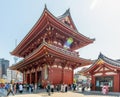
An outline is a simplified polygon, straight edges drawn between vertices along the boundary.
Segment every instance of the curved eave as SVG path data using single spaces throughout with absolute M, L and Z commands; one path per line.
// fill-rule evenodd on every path
M 53 56 L 57 56 L 63 58 L 63 57 L 68 60 L 69 60 L 73 59 L 71 60 L 79 65 L 75 66 L 77 67 L 89 65 L 93 62 L 90 60 L 78 57 L 71 56 L 58 51 L 53 49 L 49 46 L 50 45 L 45 42 L 43 42 L 42 45 L 39 46 L 38 49 L 37 49 L 31 54 L 21 61 L 15 65 L 10 67 L 10 69 L 15 70 L 20 69 L 18 68 L 25 66 L 23 65 L 29 63 L 29 61 L 34 59 L 38 57 L 39 56 L 41 56 L 41 52 L 42 54 L 44 52 L 45 55 L 45 52 L 55 55 Z
M 15 70 L 19 69 L 19 68 L 24 66 L 25 65 L 29 64 L 29 62 L 35 58 L 37 58 L 35 57 L 42 54 L 40 53 L 43 53 L 44 51 L 44 47 L 46 46 L 42 45 L 41 45 L 39 49 L 38 49 L 28 56 L 23 59 L 23 60 L 19 62 L 15 65 L 10 67 L 11 70 Z M 42 55 L 41 57 L 45 55 L 45 53 L 43 54 Z M 42 49 L 42 50 L 41 51 L 41 49 Z
M 88 74 L 88 72 L 92 72 L 95 68 L 99 66 L 100 65 L 98 65 L 101 60 L 103 65 L 103 62 L 106 66 L 119 70 L 120 70 L 120 67 L 113 65 L 100 58 L 98 58 L 93 65 L 92 65 L 87 69 L 84 71 L 83 72 L 84 74 Z
M 83 72 L 84 74 L 88 74 L 88 72 L 92 72 L 95 68 L 99 67 L 99 63 L 101 66 L 101 64 L 105 64 L 107 66 L 117 70 L 120 70 L 120 62 L 119 62 L 115 60 L 113 60 L 105 56 L 101 53 L 100 53 L 97 60 L 87 69 L 84 71 Z
M 11 54 L 19 57 L 23 57 L 19 55 L 18 52 L 21 48 L 24 48 L 22 47 L 27 44 L 24 44 L 28 41 L 29 41 L 30 38 L 32 40 L 34 37 L 33 38 L 34 30 L 38 28 L 41 23 L 41 22 L 45 22 L 42 20 L 45 20 L 47 12 L 48 12 L 46 7 L 45 7 L 42 13 L 42 14 L 38 20 L 32 28 L 24 38 L 15 49 L 11 52 L 9 53 Z
M 67 54 L 63 53 L 60 49 L 60 51 L 57 49 L 51 48 L 53 47 L 49 46 L 51 45 L 46 43 L 47 51 L 51 53 L 51 54 L 55 54 L 56 58 L 58 56 L 65 59 L 72 60 L 77 63 L 83 63 L 85 64 L 81 64 L 78 66 L 88 65 L 92 63 L 93 62 L 89 59 L 80 58 L 79 56 L 75 56 L 70 54 Z
M 88 45 L 93 43 L 95 40 L 96 39 L 91 39 L 91 41 L 89 42 L 87 42 L 83 44 L 78 45 L 77 47 L 73 48 L 73 50 L 77 50 Z
M 55 50 L 48 48 L 47 47 L 48 53 L 49 51 L 52 55 L 55 54 L 53 55 L 57 57 L 61 58 L 59 57 L 69 60 L 67 61 L 71 61 L 79 65 L 76 67 L 87 66 L 85 65 L 89 65 L 93 62 L 91 60 L 78 57 L 71 56 L 66 54 L 61 53 Z
M 67 9 L 65 13 L 60 16 L 59 16 L 56 18 L 61 19 L 65 18 L 65 17 L 70 15 L 70 9 Z
M 82 72 L 82 73 L 87 74 L 87 73 L 92 71 L 95 67 L 97 64 L 99 60 L 96 60 L 90 67 L 83 71 Z

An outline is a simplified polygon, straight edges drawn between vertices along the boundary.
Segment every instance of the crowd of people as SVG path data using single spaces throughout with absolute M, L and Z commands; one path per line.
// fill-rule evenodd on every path
M 31 93 L 34 92 L 35 88 L 35 85 L 33 84 L 29 84 L 15 83 L 14 84 L 10 83 L 4 83 L 6 84 L 0 83 L 0 92 L 4 93 L 6 96 L 9 96 L 9 94 L 16 95 L 14 94 L 18 93 L 22 94 L 23 92 L 27 92 Z M 76 84 L 74 83 L 69 85 L 62 83 L 64 84 L 60 84 L 54 85 L 52 83 L 48 82 L 45 87 L 45 88 L 47 92 L 49 96 L 50 95 L 53 93 L 54 93 L 54 91 L 60 92 L 64 92 L 63 93 L 68 91 L 69 90 L 75 91 L 80 88 L 81 88 L 81 91 L 84 92 L 86 87 L 87 88 L 89 87 L 90 89 L 91 85 L 89 84 L 90 85 L 86 84 L 82 83 L 83 84 Z M 103 94 L 107 94 L 109 90 L 109 88 L 107 84 L 102 87 L 102 92 Z M 38 90 L 42 88 L 44 88 L 44 87 L 41 86 L 43 85 L 37 85 L 37 88 L 36 89 Z
M 0 83 L 0 93 L 5 94 L 7 96 L 11 95 L 10 94 L 14 95 L 19 93 L 22 94 L 23 92 L 27 92 L 32 93 L 35 89 L 35 85 L 33 84 L 29 84 L 15 83 L 14 84 L 10 83 L 4 83 L 6 84 Z M 54 93 L 54 91 L 62 92 L 66 92 L 69 90 L 67 89 L 75 90 L 76 86 L 75 84 L 73 85 L 62 84 L 58 84 L 54 86 L 53 84 L 48 83 L 45 88 L 46 88 L 46 89 L 50 96 L 50 93 Z M 38 91 L 39 89 L 44 88 L 40 85 L 38 85 L 37 87 Z
M 81 91 L 84 92 L 85 91 L 85 87 L 86 89 L 91 88 L 90 84 L 86 83 L 76 84 L 77 83 L 69 84 L 69 85 L 62 83 L 64 84 L 58 84 L 54 86 L 52 83 L 48 82 L 46 86 L 46 90 L 48 93 L 48 95 L 51 95 L 54 91 L 54 90 L 58 92 L 63 92 L 64 93 L 68 91 L 68 90 L 73 91 L 78 91 L 80 87 L 81 89 Z
M 49 97 L 53 92 L 54 94 L 54 91 L 60 92 L 64 92 L 62 93 L 69 91 L 67 90 L 71 90 L 75 91 L 76 85 L 76 84 L 69 85 L 65 84 L 58 84 L 54 86 L 54 85 L 49 82 L 48 82 L 46 86 L 46 92 L 47 90 Z
M 0 83 L 0 93 L 5 94 L 3 95 L 9 96 L 9 94 L 15 95 L 17 93 L 23 94 L 21 93 L 26 92 L 32 93 L 34 88 L 34 85 L 32 84 L 27 84 L 17 83 L 11 84 L 13 83 L 7 83 L 3 84 L 5 83 Z

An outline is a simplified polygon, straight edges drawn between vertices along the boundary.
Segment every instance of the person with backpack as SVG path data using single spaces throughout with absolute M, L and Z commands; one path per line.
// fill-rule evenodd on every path
M 5 86 L 5 90 L 7 90 L 8 92 L 9 87 L 9 83 L 6 83 Z

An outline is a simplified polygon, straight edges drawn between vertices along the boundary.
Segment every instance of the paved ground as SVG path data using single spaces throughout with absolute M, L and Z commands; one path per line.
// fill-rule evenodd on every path
M 91 93 L 86 93 L 88 92 L 84 93 L 78 93 L 70 91 L 66 93 L 64 93 L 58 92 L 60 93 L 56 92 L 52 94 L 50 95 L 52 96 L 47 96 L 49 95 L 45 92 L 43 92 L 35 94 L 21 94 L 23 95 L 18 94 L 14 96 L 8 96 L 11 97 L 120 97 L 120 96 L 115 95 L 117 96 L 113 95 L 103 95 L 99 94 L 95 93 L 97 94 Z
M 37 93 L 31 93 L 25 92 L 22 94 L 17 94 L 14 96 L 11 95 L 11 93 L 9 97 L 120 97 L 120 93 L 109 92 L 109 94 L 108 95 L 104 95 L 99 91 L 87 91 L 83 93 L 80 91 L 75 92 L 71 91 L 69 91 L 65 93 L 59 92 L 55 92 L 52 94 L 50 95 L 52 96 L 48 96 L 48 93 L 47 95 L 46 90 L 43 89 L 39 90 L 38 89 Z M 0 97 L 6 97 L 6 94 L 8 93 L 5 93 L 2 91 L 0 93 Z M 2 96 L 3 93 L 5 94 L 3 95 Z

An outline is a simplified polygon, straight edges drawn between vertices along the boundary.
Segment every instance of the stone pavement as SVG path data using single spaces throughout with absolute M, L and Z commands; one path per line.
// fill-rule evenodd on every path
M 120 97 L 120 96 L 115 94 L 116 95 L 110 95 L 112 94 L 107 95 L 103 95 L 98 93 L 99 94 L 95 93 L 92 93 L 88 92 L 82 93 L 78 92 L 80 93 L 69 91 L 66 93 L 58 92 L 60 93 L 56 92 L 55 92 L 49 96 L 48 95 L 46 92 L 44 92 L 33 94 L 18 94 L 14 96 L 8 96 L 11 97 Z
M 48 94 L 47 94 L 45 89 L 40 89 L 42 90 L 39 90 L 35 93 L 31 93 L 25 92 L 22 94 L 17 94 L 14 96 L 10 95 L 9 97 L 120 97 L 120 93 L 111 92 L 110 91 L 108 95 L 104 95 L 99 91 L 86 91 L 83 93 L 79 90 L 80 91 L 72 92 L 74 91 L 69 91 L 65 93 L 59 92 L 55 92 L 52 94 L 50 95 L 52 96 L 48 96 Z M 2 91 L 0 91 L 0 97 L 6 97 L 6 93 L 7 94 L 6 92 L 5 95 L 1 95 L 5 92 Z

